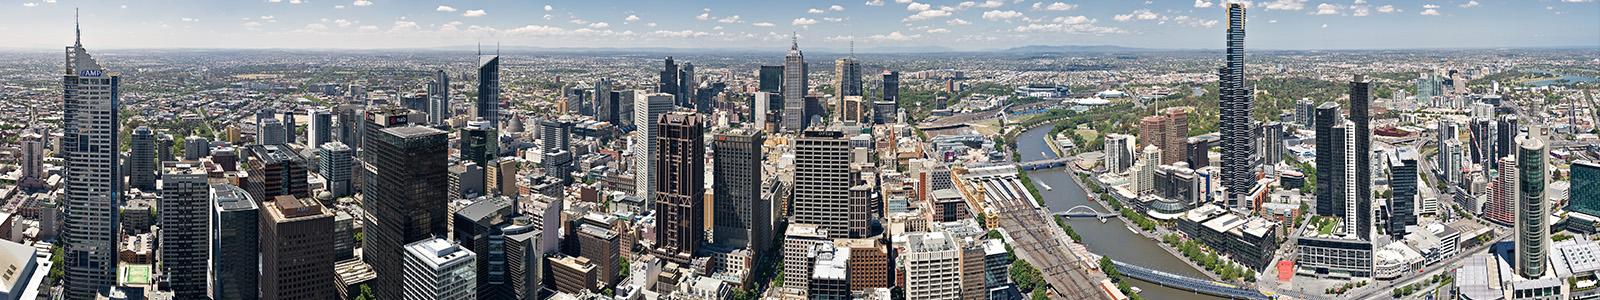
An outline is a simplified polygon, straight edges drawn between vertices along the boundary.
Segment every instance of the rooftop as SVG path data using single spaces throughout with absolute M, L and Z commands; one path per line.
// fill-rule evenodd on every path
M 211 195 L 215 202 L 218 210 L 225 211 L 259 210 L 259 207 L 251 197 L 249 193 L 241 188 L 230 184 L 216 184 L 211 186 Z
M 439 238 L 432 238 L 411 243 L 404 247 L 409 256 L 420 259 L 431 267 L 437 269 L 441 267 L 458 263 L 470 261 L 473 259 L 474 255 L 471 251 L 461 248 L 456 244 L 450 241 Z
M 399 127 L 392 127 L 384 129 L 381 131 L 398 137 L 408 139 L 411 138 L 423 137 L 436 134 L 444 134 L 447 132 L 429 127 L 417 126 L 403 126 Z

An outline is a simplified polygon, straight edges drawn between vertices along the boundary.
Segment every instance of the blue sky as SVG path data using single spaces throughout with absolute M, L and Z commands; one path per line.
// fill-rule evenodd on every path
M 843 49 L 853 40 L 861 48 L 939 46 L 962 50 L 991 49 L 1027 45 L 1114 45 L 1136 47 L 1205 49 L 1221 47 L 1224 13 L 1218 0 L 931 0 L 745 1 L 591 0 L 587 1 L 279 0 L 170 0 L 156 1 L 0 0 L 0 48 L 56 48 L 70 43 L 73 7 L 82 9 L 86 45 L 96 48 L 396 48 L 468 46 L 478 43 L 546 47 L 784 48 L 794 31 L 804 47 Z M 1593 0 L 1249 0 L 1248 47 L 1260 49 L 1366 49 L 1555 46 L 1600 47 L 1600 4 Z

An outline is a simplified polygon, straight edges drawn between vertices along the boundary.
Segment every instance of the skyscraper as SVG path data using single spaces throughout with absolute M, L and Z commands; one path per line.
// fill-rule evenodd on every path
M 184 156 L 183 160 L 199 160 L 199 159 L 210 155 L 211 143 L 205 137 L 197 136 L 188 136 L 184 142 Z
M 259 230 L 261 223 L 260 208 L 255 200 L 243 189 L 232 185 L 221 184 L 210 186 L 210 199 L 211 203 L 209 237 L 210 258 L 206 261 L 210 266 L 209 272 L 211 299 L 228 300 L 257 299 L 259 286 L 259 271 L 260 237 Z
M 772 100 L 778 96 L 776 94 L 768 92 L 756 92 L 753 96 L 751 123 L 754 129 L 760 131 L 765 131 L 769 120 L 768 116 L 772 113 Z
M 401 299 L 403 272 L 401 264 L 403 245 L 435 236 L 446 236 L 446 192 L 438 186 L 447 181 L 447 134 L 443 131 L 426 127 L 411 126 L 382 129 L 376 136 L 369 138 L 367 147 L 374 170 L 365 181 L 371 185 L 364 189 L 365 197 L 362 205 L 367 213 L 365 221 L 364 259 L 378 275 L 372 288 L 380 299 Z
M 1130 135 L 1120 134 L 1108 134 L 1105 138 L 1104 145 L 1105 161 L 1106 171 L 1110 173 L 1121 173 L 1131 167 L 1134 159 L 1133 148 L 1136 141 L 1136 137 Z
M 663 69 L 659 73 L 659 83 L 658 81 L 656 92 L 670 94 L 677 98 L 680 94 L 680 81 L 679 76 L 681 75 L 679 67 L 670 55 L 665 60 Z M 674 105 L 688 101 L 684 99 L 675 99 Z
M 1416 199 L 1418 192 L 1418 155 L 1414 148 L 1398 148 L 1386 155 L 1387 166 L 1390 171 L 1388 181 L 1392 191 L 1388 207 L 1390 212 L 1388 234 L 1401 239 L 1407 233 L 1406 226 L 1417 225 L 1416 208 Z
M 291 144 L 297 141 L 296 137 L 297 137 L 296 133 L 297 123 L 295 119 L 293 111 L 289 110 L 282 113 L 282 117 L 281 121 L 284 130 L 283 134 L 284 138 L 284 144 Z
M 319 148 L 323 143 L 333 142 L 333 132 L 332 128 L 333 124 L 332 113 L 324 109 L 314 108 L 307 111 L 309 121 L 308 128 L 306 132 L 307 138 L 306 148 L 315 149 Z
M 442 124 L 452 117 L 452 110 L 450 101 L 449 88 L 450 88 L 449 77 L 444 70 L 436 70 L 433 80 L 429 82 L 427 86 L 428 100 L 427 111 L 429 124 Z
M 804 98 L 808 91 L 808 72 L 802 52 L 798 48 L 797 39 L 792 42 L 791 48 L 785 56 L 782 90 L 783 108 L 781 128 L 784 132 L 798 132 L 803 131 L 807 121 L 805 117 L 806 113 Z
M 1357 74 L 1349 85 L 1350 108 L 1349 117 L 1354 129 L 1355 181 L 1354 199 L 1357 206 L 1363 211 L 1356 215 L 1358 235 L 1363 238 L 1370 238 L 1371 225 L 1372 189 L 1372 161 L 1370 117 L 1370 84 L 1363 75 Z
M 573 162 L 574 156 L 570 146 L 571 134 L 574 125 L 571 119 L 563 117 L 558 119 L 547 119 L 539 121 L 543 154 L 542 161 L 546 174 L 561 180 L 563 185 L 572 183 Z
M 654 180 L 656 188 L 654 206 L 656 217 L 656 252 L 665 259 L 685 264 L 696 255 L 704 238 L 704 161 L 703 120 L 699 114 L 684 112 L 672 112 L 661 116 L 657 125 L 659 136 L 654 155 L 655 167 Z
M 497 155 L 499 150 L 498 143 L 498 136 L 496 128 L 487 120 L 475 120 L 468 122 L 466 127 L 460 129 L 459 145 L 458 149 L 461 160 L 474 162 L 481 166 L 486 165 L 488 161 L 494 159 Z
M 1518 275 L 1529 279 L 1538 278 L 1546 274 L 1545 266 L 1550 249 L 1550 239 L 1548 219 L 1550 212 L 1546 199 L 1546 186 L 1549 181 L 1547 166 L 1548 147 L 1544 140 L 1546 128 L 1530 128 L 1528 133 L 1519 137 L 1518 148 L 1516 155 L 1518 174 L 1515 232 L 1516 257 L 1515 266 Z
M 163 133 L 156 135 L 155 151 L 156 149 L 156 163 L 159 164 L 171 161 L 175 161 L 172 151 L 174 147 L 173 135 Z
M 1581 213 L 1591 216 L 1600 216 L 1600 164 L 1590 161 L 1578 161 L 1571 164 L 1570 170 L 1571 174 L 1569 204 L 1567 208 L 1569 211 Z
M 658 129 L 656 122 L 661 115 L 671 110 L 673 106 L 673 95 L 663 93 L 647 94 L 635 91 L 633 95 L 633 119 L 637 129 L 633 132 L 634 142 L 631 151 L 634 159 L 635 195 L 641 199 L 645 199 L 645 205 L 649 207 L 654 198 L 654 183 L 655 165 L 653 161 L 657 143 Z
M 594 108 L 596 120 L 610 123 L 615 126 L 620 126 L 619 114 L 620 110 L 620 105 L 618 97 L 613 94 L 611 81 L 607 78 L 601 78 L 593 84 L 594 89 L 593 94 L 595 108 Z
M 850 238 L 851 232 L 857 232 L 859 228 L 851 228 L 852 224 L 862 223 L 866 220 L 853 220 L 850 208 L 850 189 L 853 185 L 851 181 L 851 151 L 848 140 L 841 131 L 834 129 L 827 130 L 808 130 L 795 140 L 795 174 L 793 194 L 793 223 L 815 224 L 826 231 L 829 238 Z
M 512 294 L 507 288 L 510 280 L 504 267 L 508 263 L 505 250 L 501 247 L 505 242 L 505 234 L 499 230 L 505 225 L 509 225 L 517 215 L 509 198 L 503 197 L 491 197 L 480 200 L 457 211 L 451 216 L 453 225 L 452 231 L 454 238 L 460 246 L 478 255 L 475 270 L 477 274 L 476 287 L 480 299 L 497 299 L 490 296 Z
M 1336 126 L 1331 130 L 1337 138 L 1335 157 L 1343 162 L 1337 165 L 1341 169 L 1336 171 L 1332 177 L 1334 190 L 1332 194 L 1337 198 L 1338 209 L 1341 210 L 1340 219 L 1343 223 L 1342 227 L 1344 236 L 1351 236 L 1360 240 L 1369 240 L 1370 224 L 1362 221 L 1371 214 L 1371 205 L 1364 206 L 1359 202 L 1358 197 L 1353 191 L 1357 190 L 1357 185 L 1358 180 L 1355 176 L 1356 170 L 1355 162 L 1360 154 L 1355 152 L 1355 135 L 1353 121 L 1343 120 L 1343 124 Z
M 157 168 L 154 135 L 154 131 L 144 125 L 132 130 L 130 137 L 130 149 L 128 157 L 128 183 L 131 188 L 137 188 L 147 192 L 156 192 Z
M 759 67 L 758 72 L 758 91 L 772 93 L 776 94 L 781 93 L 783 83 L 784 66 L 772 66 L 764 65 Z
M 256 144 L 267 145 L 284 145 L 288 143 L 284 124 L 280 121 L 274 118 L 264 118 L 258 125 L 256 135 Z
M 732 248 L 748 247 L 758 255 L 764 253 L 772 239 L 772 203 L 760 197 L 763 186 L 762 165 L 762 146 L 766 137 L 760 132 L 741 129 L 734 129 L 715 135 L 712 145 L 714 154 L 713 165 L 714 212 L 713 241 Z
M 1222 182 L 1227 191 L 1227 198 L 1232 206 L 1239 207 L 1256 182 L 1251 173 L 1254 167 L 1249 161 L 1251 147 L 1250 128 L 1253 97 L 1253 88 L 1247 87 L 1245 80 L 1244 42 L 1246 14 L 1244 4 L 1240 3 L 1227 3 L 1228 23 L 1226 47 L 1226 62 L 1224 67 L 1219 69 L 1220 131 L 1222 147 Z
M 488 121 L 491 127 L 497 127 L 500 121 L 498 109 L 500 96 L 500 58 L 498 54 L 492 55 L 480 55 L 478 71 L 478 98 L 473 110 L 475 118 Z
M 1314 119 L 1316 166 L 1316 178 L 1326 178 L 1315 182 L 1315 214 L 1321 216 L 1334 216 L 1338 214 L 1337 210 L 1344 207 L 1341 196 L 1335 194 L 1334 190 L 1337 180 L 1343 175 L 1335 175 L 1343 172 L 1342 160 L 1338 154 L 1342 145 L 1332 129 L 1338 124 L 1344 124 L 1339 105 L 1334 102 L 1326 102 L 1317 107 Z
M 261 219 L 260 294 L 262 300 L 317 299 L 330 299 L 336 297 L 333 252 L 333 214 L 324 209 L 322 205 L 309 198 L 300 198 L 284 195 L 263 203 L 265 216 Z M 374 286 L 373 290 L 382 295 L 391 295 Z M 398 299 L 398 286 L 391 293 Z M 394 257 L 393 264 L 398 264 L 399 257 Z
M 899 72 L 890 70 L 885 70 L 882 74 L 882 96 L 880 100 L 874 101 L 873 114 L 875 124 L 882 124 L 896 122 L 895 114 L 898 109 L 899 87 L 900 83 Z
M 900 95 L 900 74 L 898 71 L 886 70 L 882 74 L 882 100 L 887 101 L 897 101 Z
M 307 175 L 307 167 L 303 157 L 286 146 L 275 144 L 269 145 L 252 145 L 247 147 L 250 157 L 246 167 L 249 171 L 250 177 L 245 180 L 245 188 L 252 193 L 258 199 L 269 199 L 278 195 L 288 195 L 300 198 L 306 198 L 311 197 Z
M 207 293 L 208 250 L 207 246 L 210 203 L 206 169 L 195 162 L 173 162 L 165 164 L 159 184 L 160 190 L 159 204 L 160 209 L 159 222 L 160 227 L 158 244 L 161 273 L 165 275 L 162 282 L 180 298 L 205 298 Z
M 459 300 L 476 299 L 476 290 L 473 284 L 476 280 L 475 262 L 481 257 L 443 238 L 430 238 L 405 245 L 403 296 L 398 299 L 411 300 L 433 300 L 438 299 Z
M 695 80 L 695 69 L 693 63 L 684 63 L 679 70 L 677 90 L 674 94 L 678 106 L 683 107 L 694 107 L 698 109 L 703 109 L 695 102 L 697 98 L 697 83 Z
M 340 142 L 336 141 L 322 144 L 319 148 L 319 166 L 318 171 L 325 181 L 328 191 L 335 197 L 342 197 L 354 194 L 352 183 L 353 149 Z
M 853 55 L 837 59 L 835 63 L 835 81 L 834 85 L 835 93 L 841 98 L 848 96 L 862 96 L 861 64 Z
M 1187 152 L 1176 150 L 1177 149 L 1185 149 L 1187 145 L 1188 129 L 1188 115 L 1189 109 L 1184 107 L 1167 108 L 1165 119 L 1164 129 L 1161 147 L 1165 149 L 1174 149 L 1173 151 L 1165 151 L 1162 160 L 1162 164 L 1173 164 L 1179 162 L 1187 161 Z
M 120 74 L 106 70 L 81 45 L 81 31 L 73 45 L 66 48 L 65 72 L 63 76 L 62 157 L 65 161 L 65 175 L 63 203 L 64 221 L 61 242 L 64 246 L 65 263 L 65 291 L 68 299 L 91 299 L 100 291 L 114 284 L 119 232 L 117 207 L 123 196 L 117 151 L 119 127 L 118 123 Z

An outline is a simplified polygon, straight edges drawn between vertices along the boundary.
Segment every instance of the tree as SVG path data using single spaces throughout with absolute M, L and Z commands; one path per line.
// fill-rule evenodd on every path
M 1106 275 L 1114 280 L 1118 280 L 1120 276 L 1117 267 L 1113 261 L 1108 257 L 1102 256 L 1099 261 L 1100 267 Z
M 373 292 L 369 285 L 365 284 L 361 284 L 359 288 L 360 291 L 358 295 L 355 299 L 358 300 L 373 300 L 377 299 L 373 293 Z
M 617 278 L 628 278 L 630 275 L 630 262 L 626 259 L 619 256 L 618 259 L 618 273 Z

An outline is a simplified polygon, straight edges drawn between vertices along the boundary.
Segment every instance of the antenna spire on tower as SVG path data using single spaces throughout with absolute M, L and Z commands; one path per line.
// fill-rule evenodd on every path
M 75 46 L 81 47 L 81 24 L 79 20 L 79 9 L 75 7 L 74 12 L 75 38 Z
M 498 40 L 496 43 L 496 47 L 495 54 L 497 57 L 500 55 L 500 43 Z
M 480 40 L 477 44 L 477 55 L 481 56 L 483 52 L 482 51 L 482 47 L 481 42 Z
M 791 50 L 798 50 L 797 39 L 797 32 L 792 32 L 792 43 Z

